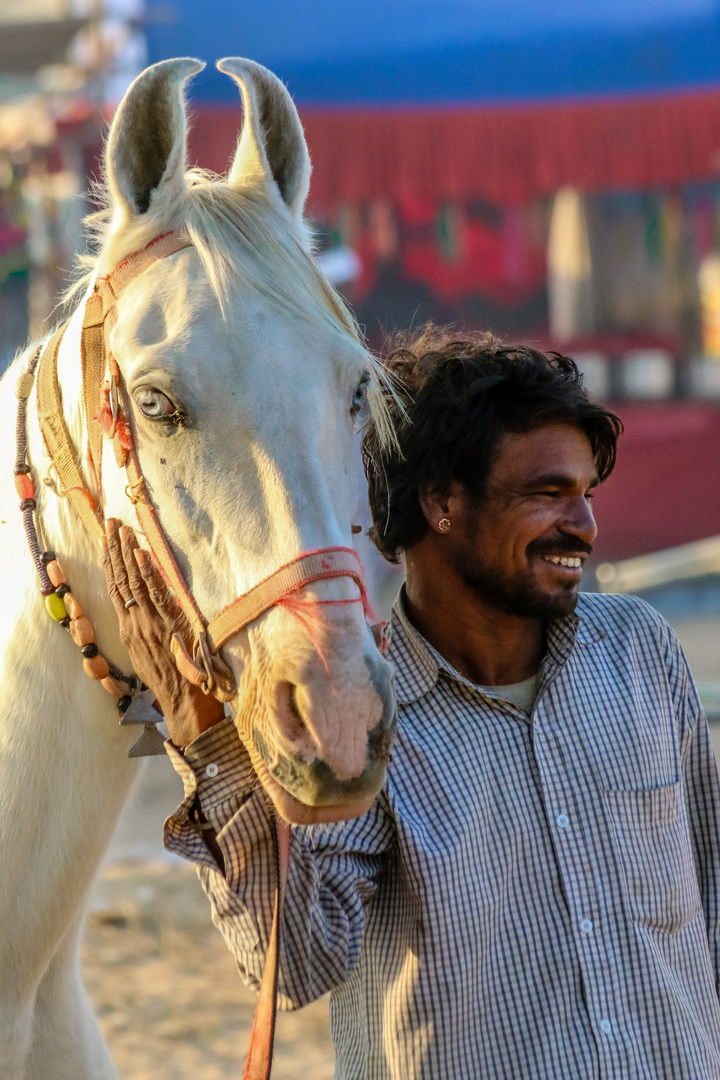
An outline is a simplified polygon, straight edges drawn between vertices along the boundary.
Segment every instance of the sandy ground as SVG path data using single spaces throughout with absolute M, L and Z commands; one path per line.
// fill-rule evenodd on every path
M 181 787 L 167 759 L 152 759 L 118 828 L 93 895 L 86 928 L 82 960 L 86 985 L 122 1080 L 217 1080 L 240 1077 L 256 999 L 242 982 L 220 936 L 210 922 L 208 904 L 191 867 L 163 853 L 160 837 L 163 818 L 174 810 L 181 796 Z M 332 1080 L 334 1059 L 329 1031 L 327 999 L 297 1013 L 280 1015 L 273 1080 Z M 720 619 L 686 621 L 676 626 L 697 680 L 720 683 Z M 720 761 L 720 722 L 711 727 L 716 753 Z
M 255 1006 L 255 996 L 243 985 L 232 959 L 208 915 L 208 906 L 192 867 L 166 860 L 149 862 L 126 860 L 106 865 L 95 891 L 87 921 L 82 956 L 84 980 L 122 1080 L 217 1080 L 241 1077 Z M 297 1013 L 279 1016 L 273 1080 L 331 1080 L 334 1057 L 329 1031 L 326 1000 Z

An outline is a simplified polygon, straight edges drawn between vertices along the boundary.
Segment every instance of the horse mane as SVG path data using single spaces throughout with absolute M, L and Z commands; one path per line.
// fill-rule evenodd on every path
M 380 361 L 368 351 L 353 313 L 317 267 L 311 253 L 303 247 L 293 226 L 264 197 L 232 188 L 224 178 L 196 167 L 187 172 L 186 198 L 171 229 L 186 232 L 196 250 L 223 312 L 233 283 L 239 280 L 245 288 L 255 290 L 270 304 L 304 321 L 316 319 L 341 337 L 349 338 L 365 351 L 370 380 L 368 399 L 371 413 L 383 446 L 396 443 L 387 403 L 387 395 L 396 396 Z M 94 252 L 78 256 L 78 276 L 63 297 L 67 303 L 88 287 L 97 268 L 98 256 L 109 266 L 116 265 L 131 252 L 141 249 L 159 233 L 151 211 L 115 235 L 106 185 L 97 183 L 92 194 L 102 208 L 86 217 L 85 223 Z

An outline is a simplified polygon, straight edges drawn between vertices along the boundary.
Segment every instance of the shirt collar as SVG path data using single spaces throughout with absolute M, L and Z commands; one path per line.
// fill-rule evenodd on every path
M 390 641 L 388 657 L 395 669 L 395 684 L 397 700 L 402 705 L 414 703 L 434 688 L 441 670 L 452 679 L 469 684 L 414 627 L 407 616 L 404 605 L 404 584 L 394 602 L 390 623 Z M 547 625 L 547 652 L 544 664 L 547 670 L 561 667 L 567 662 L 576 643 L 585 646 L 594 645 L 605 637 L 606 633 L 583 611 L 582 596 L 578 605 L 580 611 L 561 619 L 550 621 Z

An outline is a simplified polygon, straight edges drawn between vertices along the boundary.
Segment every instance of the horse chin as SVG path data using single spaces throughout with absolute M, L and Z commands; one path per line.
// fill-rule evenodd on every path
M 268 772 L 261 780 L 279 816 L 291 825 L 305 825 L 342 822 L 352 820 L 361 816 L 369 810 L 375 800 L 376 794 L 351 803 L 335 806 L 308 806 L 298 800 L 273 780 Z
M 263 787 L 269 796 L 279 816 L 291 825 L 306 825 L 348 821 L 360 817 L 369 810 L 384 782 L 385 774 L 384 764 L 379 770 L 380 774 L 372 788 L 354 798 L 347 793 L 342 800 L 342 793 L 338 792 L 342 801 L 335 802 L 329 801 L 311 805 L 299 799 L 274 778 L 263 756 L 258 750 L 258 746 L 265 748 L 262 738 L 258 739 L 256 734 L 253 747 L 248 747 L 255 772 Z
M 348 780 L 339 780 L 327 763 L 317 758 L 311 761 L 304 760 L 300 755 L 272 751 L 262 733 L 256 727 L 253 733 L 254 762 L 259 778 L 268 791 L 278 811 L 286 820 L 304 823 L 349 820 L 365 813 L 384 784 L 392 733 L 379 727 L 369 737 L 365 767 L 360 774 Z M 263 766 L 258 768 L 256 758 Z

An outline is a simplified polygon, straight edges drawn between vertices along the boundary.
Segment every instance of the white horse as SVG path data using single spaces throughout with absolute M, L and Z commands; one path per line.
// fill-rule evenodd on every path
M 117 112 L 106 150 L 107 212 L 98 226 L 99 254 L 87 286 L 155 238 L 175 229 L 187 235 L 193 245 L 157 262 L 123 290 L 109 344 L 119 364 L 143 473 L 182 572 L 208 619 L 282 565 L 307 551 L 350 545 L 354 495 L 352 420 L 369 385 L 371 398 L 378 377 L 345 309 L 313 264 L 302 214 L 311 170 L 297 111 L 281 83 L 262 67 L 240 59 L 225 60 L 220 68 L 239 82 L 245 118 L 234 161 L 225 180 L 186 169 L 185 80 L 204 65 L 184 58 L 155 65 L 136 79 Z M 103 1080 L 117 1076 L 79 980 L 77 952 L 87 891 L 137 772 L 127 753 L 138 729 L 119 727 L 115 701 L 83 673 L 78 647 L 45 610 L 13 490 L 15 386 L 31 352 L 19 357 L 0 384 L 2 517 L 0 552 L 3 635 L 0 647 L 0 1071 L 1 1080 Z M 370 801 L 384 780 L 385 754 L 377 751 L 377 733 L 391 733 L 394 720 L 390 669 L 375 648 L 353 580 L 316 581 L 303 598 L 347 601 L 323 607 L 313 622 L 277 605 L 229 642 L 223 653 L 240 685 L 239 708 L 251 706 L 256 744 L 271 778 L 309 807 L 305 820 L 355 812 Z M 41 482 L 48 468 L 32 394 L 28 409 L 28 459 L 34 472 L 43 544 L 56 552 L 79 603 L 94 624 L 102 654 L 129 672 L 95 548 L 67 501 Z M 80 374 L 81 303 L 61 344 L 58 370 L 65 421 L 80 460 L 87 463 Z M 108 441 L 102 472 L 104 513 L 137 524 Z

